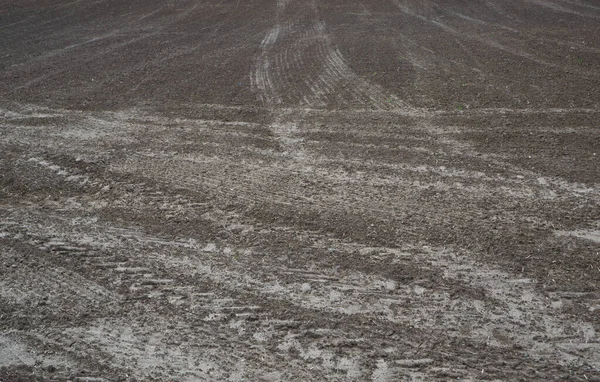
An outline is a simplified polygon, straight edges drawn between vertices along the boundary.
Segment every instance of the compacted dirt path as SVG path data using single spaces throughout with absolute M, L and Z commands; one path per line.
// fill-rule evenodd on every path
M 0 381 L 199 381 L 599 380 L 600 372 L 600 6 L 593 0 L 423 1 L 260 0 L 220 1 L 14 0 L 0 6 Z

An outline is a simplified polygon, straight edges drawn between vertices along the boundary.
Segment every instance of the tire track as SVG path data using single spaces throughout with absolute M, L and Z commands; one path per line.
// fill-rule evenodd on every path
M 319 195 L 308 197 L 303 195 L 304 191 L 300 188 L 301 180 L 306 180 L 315 175 L 324 182 L 335 184 L 352 181 L 321 167 L 330 163 L 353 164 L 364 166 L 374 166 L 368 162 L 359 162 L 347 159 L 324 158 L 316 160 L 314 154 L 306 151 L 306 146 L 311 143 L 302 140 L 298 126 L 289 131 L 282 124 L 273 138 L 282 142 L 292 161 L 284 165 L 268 166 L 248 163 L 243 166 L 228 166 L 236 175 L 235 179 L 228 176 L 224 177 L 211 170 L 207 174 L 181 177 L 175 172 L 158 176 L 166 176 L 175 184 L 185 184 L 191 191 L 199 186 L 208 185 L 215 190 L 229 196 L 233 200 L 241 196 L 249 201 L 261 201 L 269 204 L 276 202 L 291 206 L 299 203 L 311 209 L 324 209 L 331 204 L 332 198 L 321 199 Z M 497 193 L 497 182 L 511 182 L 509 177 L 488 177 L 483 173 L 467 172 L 432 166 L 417 166 L 406 164 L 394 164 L 387 167 L 405 173 L 414 174 L 410 187 L 426 190 L 432 187 L 441 191 L 449 191 L 448 186 L 439 183 L 438 178 L 422 182 L 419 178 L 421 173 L 432 173 L 439 177 L 454 177 L 471 181 L 478 180 L 472 189 L 474 195 L 487 189 L 490 195 Z M 166 153 L 157 155 L 147 156 L 143 153 L 136 153 L 123 164 L 126 172 L 138 171 L 149 174 L 162 167 L 167 171 L 169 164 L 160 161 L 190 162 L 183 167 L 192 172 L 195 165 L 206 165 L 221 168 L 226 161 L 212 161 L 210 157 L 180 156 L 175 157 Z M 507 189 L 503 192 L 512 197 L 519 196 L 529 200 L 533 196 L 551 200 L 566 196 L 574 191 L 574 185 L 551 179 L 541 179 L 538 174 L 525 172 L 518 168 L 513 168 L 516 175 L 522 174 L 535 181 L 525 188 L 521 185 L 516 189 Z M 89 176 L 38 158 L 30 158 L 29 161 L 46 168 L 70 182 L 99 189 L 113 186 L 89 178 Z M 384 204 L 376 203 L 365 204 L 359 201 L 337 210 L 342 213 L 351 209 L 357 209 L 378 214 L 385 212 Z M 263 185 L 272 184 L 276 177 L 282 180 L 281 173 L 289 174 L 297 179 L 292 183 L 279 182 L 276 190 Z M 507 163 L 501 158 L 490 157 L 485 161 L 494 162 L 500 167 L 506 167 Z M 389 182 L 371 178 L 363 180 L 364 184 L 392 184 Z M 462 155 L 471 149 L 467 147 L 459 149 L 456 155 Z M 396 178 L 402 185 L 406 183 L 404 175 Z M 352 187 L 353 192 L 359 192 L 362 182 L 358 182 L 356 188 Z M 594 188 L 588 189 L 581 188 L 581 192 L 594 192 Z M 162 134 L 163 129 L 159 128 L 152 135 Z M 511 183 L 523 182 L 516 177 Z M 470 190 L 461 185 L 462 192 Z M 367 195 L 363 193 L 361 200 L 365 201 Z M 379 163 L 375 167 L 386 167 Z M 177 146 L 177 140 L 170 143 Z M 181 211 L 172 211 L 171 215 Z M 387 210 L 386 214 L 395 212 Z M 113 170 L 122 171 L 118 169 L 119 165 Z
M 240 374 L 249 378 L 264 377 L 268 370 L 280 378 L 283 370 L 270 367 L 275 361 L 271 348 L 293 359 L 298 357 L 305 362 L 319 362 L 305 373 L 296 371 L 296 375 L 320 379 L 327 373 L 333 372 L 346 374 L 353 380 L 370 373 L 367 361 L 358 356 L 362 349 L 351 346 L 348 350 L 344 350 L 353 334 L 316 328 L 307 335 L 295 321 L 274 319 L 260 306 L 222 295 L 224 291 L 236 292 L 232 287 L 230 271 L 239 268 L 230 262 L 230 253 L 227 248 L 218 249 L 212 242 L 204 246 L 171 241 L 149 236 L 134 230 L 109 227 L 90 221 L 93 227 L 80 228 L 94 233 L 94 240 L 83 240 L 69 230 L 69 220 L 57 216 L 52 219 L 54 230 L 50 233 L 60 246 L 87 246 L 87 252 L 99 254 L 107 246 L 126 254 L 126 261 L 135 262 L 142 258 L 147 265 L 143 267 L 124 267 L 122 261 L 105 263 L 101 266 L 103 283 L 117 289 L 119 294 L 126 294 L 119 304 L 147 311 L 166 303 L 182 314 L 179 319 L 168 318 L 155 314 L 149 319 L 122 321 L 109 318 L 94 320 L 86 325 L 68 327 L 58 332 L 54 330 L 31 330 L 23 337 L 40 341 L 39 348 L 53 344 L 69 344 L 61 350 L 75 358 L 94 353 L 96 361 L 140 378 L 173 376 L 171 369 L 176 368 L 178 375 L 190 375 L 196 378 L 223 378 L 228 376 L 222 372 L 237 369 L 238 361 L 253 354 L 263 361 L 239 368 Z M 22 209 L 18 212 L 20 222 L 19 233 L 38 240 L 50 234 L 38 229 L 33 222 L 40 218 Z M 197 282 L 184 284 L 174 279 L 156 278 L 149 272 L 187 275 L 195 280 L 210 279 L 220 287 L 217 291 L 202 292 Z M 233 342 L 243 344 L 243 350 L 225 353 L 223 349 L 230 347 Z M 204 344 L 220 344 L 220 348 L 213 351 L 202 350 Z M 257 293 L 251 277 L 243 276 L 252 293 Z M 303 343 L 316 335 L 322 339 L 308 346 Z M 340 351 L 318 350 L 333 347 L 340 347 Z M 185 252 L 185 257 L 173 252 L 171 248 Z M 157 332 L 156 325 L 168 328 Z M 193 327 L 188 321 L 191 317 L 195 317 Z M 132 275 L 124 280 L 122 273 Z M 150 283 L 139 283 L 140 277 Z M 103 375 L 91 373 L 94 378 Z M 63 256 L 73 256 L 64 251 Z M 72 259 L 74 264 L 81 260 Z M 200 256 L 193 254 L 200 250 Z
M 478 154 L 468 144 L 452 140 L 461 123 L 449 130 L 431 120 L 440 113 L 424 113 L 425 120 L 401 129 L 388 123 L 413 114 L 386 112 L 367 114 L 374 119 L 353 125 L 356 114 L 346 115 L 347 122 L 338 123 L 335 113 L 281 108 L 270 122 L 253 124 L 235 120 L 222 123 L 215 119 L 176 119 L 129 111 L 70 116 L 62 124 L 8 129 L 2 146 L 39 139 L 40 145 L 16 156 L 22 179 L 35 177 L 42 195 L 52 186 L 59 197 L 29 205 L 32 195 L 1 209 L 0 239 L 33 246 L 44 253 L 50 266 L 38 285 L 51 293 L 66 292 L 56 304 L 68 306 L 71 295 L 75 312 L 87 312 L 100 302 L 115 309 L 58 330 L 40 327 L 23 332 L 23 338 L 41 343 L 33 348 L 38 354 L 53 346 L 78 365 L 87 356 L 94 356 L 96 368 L 118 370 L 140 379 L 176 377 L 198 379 L 259 378 L 270 372 L 274 379 L 324 380 L 334 375 L 346 380 L 445 379 L 446 372 L 460 378 L 477 378 L 482 367 L 506 360 L 505 368 L 551 364 L 557 369 L 599 367 L 598 329 L 587 318 L 571 319 L 570 298 L 593 313 L 600 302 L 595 293 L 568 295 L 574 291 L 545 291 L 536 280 L 482 261 L 482 254 L 453 247 L 428 247 L 419 239 L 403 238 L 404 247 L 367 247 L 368 239 L 341 236 L 327 224 L 345 224 L 343 217 L 352 213 L 362 219 L 399 217 L 409 210 L 426 218 L 429 212 L 418 195 L 434 190 L 438 194 L 454 187 L 460 209 L 431 201 L 428 207 L 462 225 L 458 213 L 488 214 L 471 203 L 490 200 L 500 207 L 519 201 L 519 208 L 497 217 L 527 229 L 543 223 L 523 216 L 533 211 L 530 205 L 546 197 L 558 205 L 576 194 L 569 182 L 539 182 L 535 171 L 512 168 L 521 178 L 486 168 L 479 172 L 454 163 L 446 167 L 432 163 L 391 163 L 368 156 L 369 149 L 381 152 L 400 144 L 442 159 Z M 240 152 L 239 136 L 251 142 L 255 134 L 279 146 L 254 158 Z M 309 210 L 333 217 L 312 233 L 288 216 Z M 3 299 L 25 299 L 29 285 L 10 276 L 0 285 Z M 104 164 L 90 167 L 71 158 L 98 154 L 127 140 L 124 151 L 107 155 Z M 289 214 L 282 220 L 259 217 L 247 209 L 260 204 Z M 412 222 L 385 221 L 400 236 L 410 232 Z M 507 164 L 501 156 L 489 156 L 483 163 Z M 61 279 L 63 269 L 86 277 Z M 70 183 L 82 186 L 73 193 L 60 194 Z M 597 189 L 590 187 L 583 201 L 594 200 Z M 107 375 L 92 369 L 89 377 L 110 379 Z M 335 57 L 330 58 L 338 76 L 343 73 Z M 30 109 L 32 114 L 56 115 L 48 110 Z M 9 114 L 18 120 L 29 112 Z M 338 155 L 343 149 L 360 155 Z M 213 151 L 206 145 L 219 145 L 221 151 Z M 388 169 L 387 175 L 374 171 L 380 167 Z M 12 283 L 20 285 L 11 292 L 6 286 Z M 342 170 L 343 166 L 356 166 L 355 171 Z M 447 357 L 448 351 L 458 352 L 458 357 Z M 38 273 L 32 270 L 28 278 L 34 280 Z M 476 115 L 494 114 L 488 109 Z M 98 293 L 95 284 L 108 294 Z
M 502 327 L 493 346 L 502 346 L 507 341 L 505 333 L 519 333 L 520 325 L 515 326 L 510 320 L 519 318 L 528 312 L 542 314 L 542 326 L 536 325 L 526 327 L 528 335 L 524 332 L 518 337 L 520 345 L 537 351 L 541 354 L 561 352 L 563 348 L 569 351 L 584 352 L 588 349 L 593 349 L 593 345 L 576 348 L 559 341 L 567 333 L 578 332 L 585 337 L 577 339 L 576 343 L 594 343 L 596 336 L 592 326 L 581 324 L 579 329 L 561 328 L 565 320 L 556 321 L 555 312 L 547 312 L 544 298 L 538 296 L 534 289 L 528 286 L 532 283 L 526 280 L 522 282 L 514 277 L 459 258 L 451 253 L 433 251 L 429 254 L 431 265 L 435 268 L 447 269 L 446 277 L 467 279 L 473 286 L 482 288 L 503 303 L 509 311 L 485 308 L 475 300 L 452 300 L 448 295 L 440 294 L 431 295 L 432 300 L 428 302 L 418 297 L 426 293 L 422 287 L 399 289 L 392 280 L 378 280 L 359 273 L 351 274 L 344 277 L 327 275 L 318 272 L 283 268 L 269 268 L 267 273 L 252 269 L 252 276 L 248 273 L 250 269 L 241 272 L 228 266 L 219 270 L 219 266 L 215 263 L 208 267 L 197 264 L 191 268 L 216 282 L 226 281 L 229 290 L 239 289 L 243 285 L 251 285 L 253 289 L 279 299 L 283 298 L 304 308 L 317 308 L 339 313 L 365 315 L 374 314 L 378 317 L 386 317 L 393 322 L 416 323 L 413 319 L 402 322 L 402 318 L 418 316 L 434 318 L 441 305 L 448 319 L 470 320 L 474 317 L 483 317 L 486 322 Z M 144 268 L 126 267 L 121 263 L 109 264 L 116 272 L 134 275 L 125 281 L 132 283 L 131 290 L 142 290 L 137 279 L 148 270 Z M 488 325 L 473 331 L 469 329 L 467 338 L 483 341 L 489 332 L 496 330 Z M 558 350 L 536 342 L 533 337 L 550 335 L 556 337 Z M 381 288 L 395 291 L 403 296 L 413 296 L 407 300 L 392 294 L 381 293 Z M 169 284 L 168 279 L 148 279 L 150 285 Z M 262 281 L 274 273 L 282 275 L 275 283 Z M 423 329 L 437 325 L 434 321 L 416 322 Z M 452 328 L 467 325 L 465 321 L 452 322 Z M 308 298 L 298 295 L 298 291 L 310 293 Z M 560 356 L 567 360 L 576 359 L 567 357 L 568 352 Z M 61 249 L 64 243 L 57 242 L 56 247 Z M 540 318 L 536 316 L 530 322 L 537 322 Z M 403 306 L 401 311 L 392 306 Z M 464 311 L 471 311 L 471 315 L 465 315 Z M 407 314 L 405 308 L 415 313 Z M 154 240 L 158 245 L 162 244 L 160 240 Z M 217 313 L 214 318 L 221 317 L 221 313 Z M 459 311 L 456 315 L 447 312 Z M 169 261 L 166 257 L 159 262 Z M 508 317 L 504 322 L 500 317 Z M 367 256 L 371 250 L 364 251 Z M 215 251 L 212 246 L 208 251 Z
M 19 210 L 17 225 L 11 224 L 11 230 L 16 236 L 47 243 L 42 246 L 70 260 L 71 267 L 83 263 L 88 270 L 99 269 L 84 281 L 77 276 L 66 280 L 61 269 L 47 264 L 48 276 L 33 271 L 24 279 L 32 282 L 21 285 L 22 279 L 6 279 L 15 289 L 13 296 L 26 295 L 28 299 L 46 295 L 52 296 L 48 303 L 54 305 L 58 303 L 70 313 L 73 308 L 85 313 L 90 306 L 104 305 L 103 317 L 98 317 L 85 325 L 68 327 L 58 332 L 54 330 L 30 330 L 21 336 L 26 340 L 37 339 L 39 349 L 55 344 L 63 352 L 77 359 L 93 353 L 96 361 L 141 379 L 174 377 L 170 370 L 176 366 L 177 375 L 206 379 L 226 379 L 239 361 L 253 353 L 261 360 L 270 359 L 268 365 L 276 361 L 259 340 L 250 352 L 245 346 L 232 353 L 225 349 L 238 342 L 247 343 L 257 325 L 268 327 L 272 325 L 265 318 L 262 307 L 230 297 L 221 290 L 203 292 L 197 276 L 193 276 L 194 282 L 181 283 L 180 277 L 169 277 L 169 268 L 160 252 L 175 255 L 176 251 L 193 247 L 208 256 L 215 245 L 209 245 L 202 249 L 193 242 L 175 242 L 143 234 L 136 230 L 115 228 L 92 221 L 79 225 L 78 231 L 86 226 L 92 229 L 92 238 L 83 238 L 70 229 L 71 220 L 60 216 L 49 217 L 55 227 L 52 231 L 39 229 L 34 222 L 41 217 L 33 211 Z M 115 320 L 111 318 L 111 309 L 106 309 L 108 304 L 128 310 L 148 310 L 166 304 L 181 312 L 181 319 L 153 315 L 150 320 L 155 324 L 150 327 L 147 319 Z M 262 377 L 270 372 L 280 377 L 283 370 L 276 370 L 260 362 L 250 367 L 242 367 L 239 372 L 251 378 Z M 92 281 L 98 278 L 111 289 L 103 292 Z M 202 350 L 205 345 L 213 346 L 220 342 L 221 350 Z M 168 328 L 157 332 L 156 325 Z M 201 265 L 211 264 L 210 260 Z M 213 261 L 222 262 L 215 257 Z
M 538 295 L 532 280 L 524 280 L 458 256 L 451 252 L 435 249 L 413 253 L 414 249 L 397 250 L 388 248 L 357 248 L 365 257 L 377 252 L 395 254 L 395 261 L 403 261 L 408 257 L 427 260 L 431 267 L 444 270 L 444 278 L 459 280 L 484 291 L 484 295 L 501 303 L 488 305 L 477 299 L 452 296 L 446 291 L 430 291 L 418 284 L 400 285 L 395 281 L 359 272 L 323 273 L 323 269 L 308 270 L 283 267 L 256 267 L 245 261 L 252 259 L 251 252 L 238 248 L 237 253 L 247 253 L 234 262 L 230 261 L 232 253 L 226 248 L 220 248 L 212 244 L 190 244 L 155 238 L 131 230 L 121 231 L 96 225 L 96 229 L 84 231 L 98 232 L 96 242 L 119 243 L 116 248 L 123 252 L 135 263 L 135 251 L 143 255 L 147 264 L 158 264 L 170 273 L 174 271 L 208 279 L 230 291 L 249 289 L 259 296 L 285 301 L 304 309 L 316 309 L 327 312 L 370 317 L 413 326 L 423 330 L 440 330 L 494 347 L 510 348 L 516 344 L 525 348 L 532 354 L 542 357 L 552 357 L 565 366 L 583 357 L 590 366 L 599 368 L 598 335 L 589 323 L 568 320 L 555 312 L 560 306 L 560 299 L 548 303 L 548 297 Z M 191 294 L 182 303 L 181 296 L 186 294 L 184 285 L 178 287 L 172 279 L 153 275 L 159 268 L 155 265 L 143 267 L 123 266 L 121 261 L 101 268 L 112 271 L 113 284 L 126 286 L 133 299 L 141 298 L 148 302 L 159 297 L 177 305 L 182 310 L 186 305 L 194 312 L 205 312 L 205 322 L 220 322 L 235 313 L 242 322 L 229 324 L 230 329 L 241 333 L 248 317 L 254 317 L 257 307 L 239 302 L 230 298 L 218 298 L 212 293 Z M 89 347 L 103 338 L 98 346 L 105 352 L 115 355 L 124 367 L 134 361 L 119 350 L 129 346 L 112 342 L 111 335 L 96 325 L 94 331 L 100 330 L 98 338 L 87 333 Z M 333 355 L 307 348 L 295 341 L 295 335 L 283 335 L 279 340 L 278 349 L 289 352 L 295 349 L 303 359 L 320 358 L 325 362 Z M 78 239 L 63 228 L 55 224 L 58 229 L 53 232 L 55 248 L 64 248 L 66 244 L 77 246 L 89 245 L 89 241 Z M 363 374 L 359 367 L 364 361 L 345 357 L 346 371 L 349 377 Z M 171 256 L 169 248 L 192 252 L 201 251 L 202 256 Z M 440 328 L 436 318 L 443 311 L 446 327 Z M 114 322 L 109 329 L 121 333 L 116 337 L 123 338 L 122 330 Z M 352 245 L 339 243 L 339 250 L 352 250 Z M 52 289 L 65 288 L 63 283 L 46 285 Z M 26 233 L 34 237 L 48 233 L 30 231 Z M 87 294 L 71 288 L 78 296 Z M 188 362 L 174 357 L 171 362 Z M 330 367 L 339 368 L 340 359 Z M 495 333 L 495 338 L 490 338 L 488 333 Z
M 289 131 L 281 125 L 275 139 L 281 140 L 294 161 L 285 165 L 269 166 L 247 164 L 243 166 L 227 166 L 236 174 L 235 178 L 221 176 L 212 170 L 203 175 L 193 176 L 178 176 L 176 171 L 167 175 L 168 164 L 160 163 L 165 160 L 180 162 L 190 162 L 181 169 L 188 168 L 192 173 L 194 165 L 207 164 L 221 169 L 224 163 L 211 161 L 209 157 L 182 156 L 174 157 L 169 154 L 147 156 L 143 153 L 137 153 L 126 161 L 126 173 L 138 171 L 142 173 L 155 172 L 162 167 L 166 170 L 162 176 L 167 176 L 173 184 L 184 184 L 191 190 L 208 185 L 215 190 L 229 196 L 232 200 L 241 197 L 251 202 L 278 203 L 290 206 L 299 204 L 311 209 L 320 209 L 331 208 L 334 197 L 324 199 L 318 194 L 310 197 L 304 196 L 301 187 L 301 182 L 317 175 L 319 180 L 332 184 L 349 183 L 354 196 L 361 196 L 360 200 L 333 209 L 341 213 L 349 210 L 356 209 L 376 214 L 393 214 L 397 212 L 384 208 L 387 201 L 363 203 L 368 199 L 366 193 L 361 191 L 361 184 L 377 184 L 392 186 L 395 181 L 371 178 L 356 182 L 351 177 L 339 178 L 339 174 L 320 168 L 329 163 L 336 163 L 335 159 L 326 159 L 314 160 L 314 155 L 306 152 L 303 146 L 308 144 L 297 137 L 297 126 Z M 489 195 L 497 194 L 497 182 L 509 182 L 510 178 L 488 178 L 484 173 L 464 172 L 453 172 L 451 168 L 438 168 L 430 166 L 418 166 L 397 164 L 388 168 L 405 173 L 412 173 L 414 178 L 411 182 L 407 183 L 403 176 L 395 178 L 401 188 L 408 187 L 414 191 L 418 189 L 427 190 L 432 188 L 446 192 L 453 189 L 435 179 L 424 181 L 420 180 L 420 173 L 432 173 L 439 177 L 454 177 L 467 180 L 477 180 L 477 184 L 470 188 L 462 185 L 455 189 L 463 193 L 471 190 L 474 195 L 486 190 Z M 564 197 L 556 193 L 556 186 L 570 192 L 574 188 L 570 185 L 562 185 L 551 180 L 552 188 L 533 173 L 526 175 L 536 181 L 524 188 L 521 184 L 518 189 L 507 189 L 502 192 L 511 197 L 517 196 L 526 200 L 535 197 L 549 200 Z M 28 160 L 46 168 L 69 181 L 99 189 L 114 186 L 93 180 L 87 176 L 38 158 L 32 158 Z M 276 177 L 282 179 L 281 173 L 292 175 L 297 179 L 292 183 L 280 182 L 275 190 L 263 185 L 272 185 Z M 358 162 L 346 159 L 339 162 L 340 167 L 344 164 L 355 164 L 363 166 L 372 166 L 367 162 Z M 169 216 L 181 213 L 181 209 L 169 212 Z M 496 163 L 501 167 L 506 167 L 504 161 Z M 462 156 L 464 152 L 462 148 L 457 154 Z M 518 169 L 514 169 L 516 174 L 523 173 Z M 512 183 L 523 182 L 515 178 Z M 141 160 L 134 160 L 137 156 Z M 187 174 L 188 170 L 182 171 Z
M 288 1 L 277 1 L 275 17 L 275 26 L 268 31 L 260 46 L 260 53 L 256 59 L 254 71 L 250 76 L 252 86 L 261 102 L 266 106 L 291 105 L 320 108 L 335 107 L 360 107 L 370 109 L 388 110 L 405 107 L 404 103 L 392 94 L 388 94 L 382 89 L 359 76 L 351 70 L 342 54 L 331 41 L 323 21 L 319 20 L 316 1 L 305 4 Z M 294 52 L 292 59 L 288 52 L 291 48 Z M 298 21 L 298 13 L 303 18 L 302 22 Z M 298 88 L 298 83 L 306 85 Z

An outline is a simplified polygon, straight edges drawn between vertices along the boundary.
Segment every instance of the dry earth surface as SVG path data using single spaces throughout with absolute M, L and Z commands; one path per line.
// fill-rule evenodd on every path
M 203 381 L 600 380 L 600 3 L 596 0 L 3 0 L 0 4 L 0 381 Z

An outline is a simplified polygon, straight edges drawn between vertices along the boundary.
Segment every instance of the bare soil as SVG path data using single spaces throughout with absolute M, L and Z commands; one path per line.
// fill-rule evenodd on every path
M 205 381 L 600 380 L 600 4 L 593 0 L 403 0 L 367 1 L 325 0 L 169 1 L 147 0 L 4 0 L 0 8 L 0 381 Z

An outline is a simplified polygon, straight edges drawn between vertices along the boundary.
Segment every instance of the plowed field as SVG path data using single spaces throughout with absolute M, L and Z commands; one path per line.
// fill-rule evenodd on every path
M 0 4 L 0 381 L 291 381 L 600 380 L 600 2 L 593 0 L 128 0 L 3 0 Z

